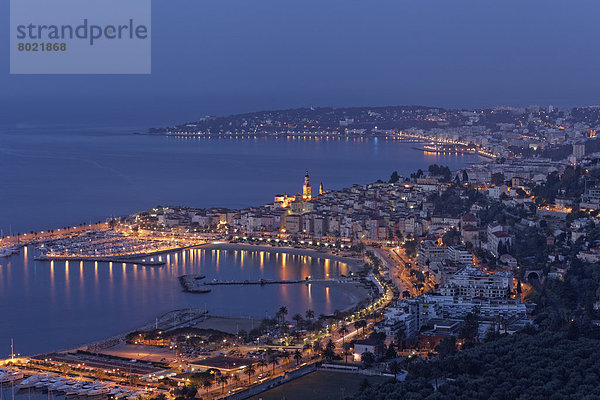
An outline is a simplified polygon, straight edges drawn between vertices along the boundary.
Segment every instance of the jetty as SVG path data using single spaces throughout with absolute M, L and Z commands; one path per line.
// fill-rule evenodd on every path
M 205 285 L 201 285 L 199 281 L 206 277 L 203 275 L 184 275 L 177 277 L 182 287 L 184 292 L 193 293 L 207 293 L 212 290 L 203 286 Z
M 243 280 L 245 281 L 215 281 L 205 282 L 204 285 L 212 286 L 223 285 L 257 285 L 280 284 L 299 284 L 320 283 L 318 282 L 325 283 L 340 282 L 347 283 L 355 280 L 349 279 L 307 279 L 295 280 L 273 280 L 261 279 L 257 281 Z
M 81 261 L 86 262 L 93 262 L 120 263 L 136 265 L 147 266 L 162 266 L 166 264 L 166 261 L 156 260 L 146 260 L 139 258 L 110 257 L 77 256 L 58 256 L 40 255 L 40 256 L 33 258 L 37 261 L 72 261 L 77 262 Z

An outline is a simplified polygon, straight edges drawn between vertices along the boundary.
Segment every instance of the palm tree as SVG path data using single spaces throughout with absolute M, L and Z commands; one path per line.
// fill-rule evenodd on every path
M 282 358 L 283 358 L 286 364 L 289 363 L 290 359 L 290 353 L 286 350 L 284 350 L 282 354 Z
M 345 348 L 345 335 L 348 334 L 349 331 L 346 324 L 344 323 L 342 323 L 341 328 L 340 326 L 339 332 L 342 336 L 342 342 L 343 340 L 342 347 L 344 350 Z M 347 363 L 347 358 L 345 358 L 345 359 Z
M 332 360 L 335 356 L 335 343 L 330 339 L 327 343 L 323 352 L 324 357 L 328 360 Z
M 299 328 L 301 327 L 304 320 L 302 316 L 299 314 L 295 314 L 292 318 L 296 323 L 297 328 Z
M 275 366 L 279 364 L 278 358 L 280 357 L 276 354 L 271 354 L 269 358 L 269 362 L 272 366 L 272 373 L 274 376 L 274 370 Z
M 306 309 L 305 315 L 306 319 L 312 320 L 313 318 L 314 320 L 315 315 L 314 311 L 310 309 L 308 309 L 307 311 Z
M 345 360 L 346 364 L 347 362 L 347 356 L 352 354 L 350 350 L 352 347 L 351 343 L 346 343 L 343 348 Z
M 297 366 L 302 358 L 302 353 L 298 350 L 297 349 L 294 353 L 293 357 L 296 361 L 296 364 Z
M 250 379 L 253 374 L 254 376 L 255 370 L 252 364 L 251 364 L 246 368 L 245 372 L 248 376 L 248 382 L 250 385 Z
M 367 322 L 364 320 L 359 320 L 355 322 L 354 325 L 357 329 L 362 328 L 362 333 L 364 336 L 364 330 L 367 326 Z
M 220 383 L 222 387 L 222 392 L 224 391 L 224 387 L 227 383 L 229 381 L 229 377 L 227 375 L 223 374 L 217 378 L 218 383 Z
M 202 384 L 203 388 L 206 390 L 207 394 L 212 385 L 212 383 L 211 379 L 205 379 L 206 380 L 203 380 Z
M 312 350 L 312 347 L 310 343 L 305 343 L 302 350 L 303 352 L 306 351 Z
M 261 369 L 261 373 L 264 372 L 264 367 L 267 366 L 267 362 L 263 359 L 262 359 L 258 361 L 257 364 L 260 368 Z
M 323 349 L 320 340 L 319 342 L 318 340 L 314 342 L 312 347 L 315 354 L 317 354 L 321 353 Z
M 278 320 L 282 320 L 280 321 L 281 323 L 285 322 L 285 317 L 287 316 L 288 312 L 288 310 L 286 306 L 281 306 L 277 312 L 276 315 Z

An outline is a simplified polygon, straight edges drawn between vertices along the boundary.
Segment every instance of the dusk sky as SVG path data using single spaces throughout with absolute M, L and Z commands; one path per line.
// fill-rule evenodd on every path
M 599 1 L 518 0 L 496 1 L 469 0 L 441 1 L 307 1 L 153 0 L 152 75 L 62 76 L 41 75 L 21 76 L 8 74 L 8 40 L 0 41 L 0 52 L 4 73 L 0 75 L 0 121 L 11 126 L 54 122 L 75 114 L 71 121 L 116 123 L 139 126 L 168 124 L 195 119 L 206 114 L 225 114 L 265 109 L 310 106 L 404 105 L 417 104 L 451 107 L 470 107 L 502 105 L 552 104 L 558 106 L 598 104 L 600 53 L 597 48 Z M 2 29 L 8 31 L 9 1 L 3 0 L 0 8 Z

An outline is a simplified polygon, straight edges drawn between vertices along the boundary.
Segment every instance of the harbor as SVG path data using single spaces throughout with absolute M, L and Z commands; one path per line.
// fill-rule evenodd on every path
M 119 399 L 132 400 L 150 396 L 155 390 L 135 385 L 118 384 L 111 381 L 90 379 L 82 378 L 78 376 L 67 376 L 60 374 L 44 372 L 32 369 L 18 368 L 2 368 L 0 371 L 0 383 L 6 387 L 10 387 L 16 394 L 23 393 L 27 393 L 28 397 L 33 393 L 47 393 L 48 398 L 58 396 L 103 399 Z

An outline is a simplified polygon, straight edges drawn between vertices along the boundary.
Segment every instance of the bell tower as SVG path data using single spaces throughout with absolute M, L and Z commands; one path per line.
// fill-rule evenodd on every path
M 302 195 L 303 200 L 311 200 L 312 198 L 310 181 L 308 171 L 306 171 L 303 188 Z

